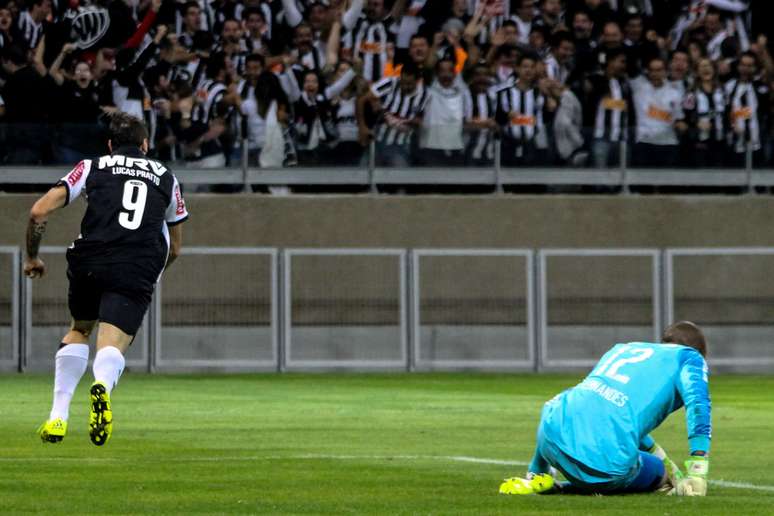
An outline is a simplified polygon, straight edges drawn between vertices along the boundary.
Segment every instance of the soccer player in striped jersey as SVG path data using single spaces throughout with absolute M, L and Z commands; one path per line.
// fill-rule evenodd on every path
M 555 110 L 557 105 L 555 99 L 545 96 L 538 86 L 536 68 L 537 57 L 526 53 L 520 57 L 518 63 L 518 78 L 513 85 L 501 88 L 494 93 L 496 106 L 495 118 L 502 132 L 502 164 L 506 166 L 535 166 L 545 162 L 548 147 L 547 120 Z
M 508 478 L 499 488 L 502 494 L 525 494 L 559 492 L 582 494 L 644 493 L 662 490 L 675 495 L 706 496 L 711 434 L 711 403 L 708 384 L 707 345 L 702 331 L 693 323 L 682 321 L 667 327 L 660 343 L 634 342 L 616 345 L 603 355 L 596 366 L 580 384 L 561 393 L 544 405 L 537 434 L 537 446 L 526 478 Z M 685 476 L 650 435 L 669 415 L 684 406 L 690 455 L 685 462 Z M 552 476 L 554 468 L 562 472 L 567 482 L 556 482 Z

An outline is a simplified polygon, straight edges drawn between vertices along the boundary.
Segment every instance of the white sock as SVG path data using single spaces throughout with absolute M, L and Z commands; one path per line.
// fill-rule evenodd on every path
M 79 344 L 75 343 L 65 345 L 55 354 L 55 375 L 53 403 L 49 419 L 55 419 L 60 418 L 66 421 L 69 416 L 69 407 L 75 390 L 86 369 L 89 356 L 89 344 Z
M 117 383 L 123 371 L 125 364 L 125 360 L 123 355 L 118 348 L 112 346 L 108 346 L 98 351 L 93 362 L 93 371 L 95 380 L 104 384 L 109 394 Z

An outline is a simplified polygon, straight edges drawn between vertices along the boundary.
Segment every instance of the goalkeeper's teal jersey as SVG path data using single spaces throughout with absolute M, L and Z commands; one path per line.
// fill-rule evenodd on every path
M 603 356 L 590 374 L 578 385 L 563 392 L 547 403 L 544 409 L 541 428 L 542 434 L 565 454 L 584 466 L 592 473 L 596 471 L 612 476 L 626 475 L 637 462 L 639 449 L 648 449 L 654 443 L 648 434 L 662 423 L 669 414 L 685 405 L 690 451 L 709 451 L 711 432 L 711 405 L 708 388 L 708 370 L 705 360 L 698 351 L 683 345 L 643 343 L 636 342 L 616 345 Z

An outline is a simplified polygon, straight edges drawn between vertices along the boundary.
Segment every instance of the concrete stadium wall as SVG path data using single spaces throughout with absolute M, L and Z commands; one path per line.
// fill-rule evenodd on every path
M 224 247 L 253 246 L 287 248 L 353 247 L 438 248 L 530 248 L 733 247 L 774 246 L 774 199 L 769 197 L 659 196 L 316 196 L 212 195 L 187 195 L 191 219 L 184 227 L 184 245 Z M 343 317 L 359 323 L 394 323 L 397 278 L 386 261 L 377 267 L 360 265 L 348 258 L 327 259 L 303 256 L 293 276 L 294 318 L 300 324 L 334 322 Z M 620 324 L 643 324 L 652 315 L 648 297 L 642 297 L 643 282 L 611 281 L 627 270 L 646 280 L 649 273 L 634 258 L 618 258 L 607 263 L 598 259 L 593 267 L 573 259 L 562 259 L 552 273 L 550 294 L 560 300 L 552 309 L 552 322 L 560 325 L 593 320 L 594 314 L 613 313 Z M 761 280 L 774 271 L 774 261 L 751 261 L 748 266 L 731 269 L 711 259 L 701 269 L 677 264 L 682 279 L 675 292 L 685 298 L 681 313 L 695 306 L 705 313 L 716 313 L 718 322 L 770 320 L 768 303 L 757 303 L 762 299 L 774 299 L 774 285 Z M 231 280 L 176 282 L 175 297 L 188 303 L 167 313 L 165 320 L 169 325 L 199 319 L 196 301 L 216 297 L 223 300 L 223 315 L 211 314 L 216 321 L 243 320 L 238 311 L 251 312 L 255 322 L 268 320 L 268 307 L 240 306 L 242 283 L 237 273 Z M 443 307 L 438 323 L 462 319 L 479 324 L 499 322 L 491 310 L 476 310 L 480 300 L 514 299 L 510 288 L 493 288 L 492 282 L 479 282 L 459 279 L 459 288 L 441 289 L 458 303 Z M 0 195 L 0 245 L 22 245 L 28 210 L 36 195 Z M 80 201 L 51 218 L 44 244 L 65 246 L 76 236 L 85 203 Z M 207 278 L 198 272 L 209 267 L 233 268 L 228 260 L 182 262 L 169 273 L 178 278 Z M 348 313 L 338 316 L 320 299 L 335 299 Z M 315 285 L 303 281 L 311 273 L 330 279 Z M 51 323 L 61 317 L 61 307 L 51 300 Z M 261 291 L 267 291 L 266 276 L 254 275 Z M 337 277 L 363 288 L 355 292 Z M 587 299 L 588 284 L 594 285 L 593 299 Z M 713 282 L 703 281 L 714 267 Z M 45 296 L 40 291 L 36 302 L 45 303 Z M 440 276 L 434 284 L 450 284 Z M 434 306 L 431 288 L 427 306 Z M 734 299 L 734 304 L 723 303 L 723 298 Z M 376 303 L 361 303 L 364 297 Z M 465 268 L 464 259 L 456 268 Z
M 634 196 L 630 197 L 588 196 L 303 196 L 278 197 L 255 195 L 192 195 L 186 196 L 192 219 L 185 225 L 185 243 L 191 245 L 220 246 L 321 247 L 523 247 L 532 248 L 569 247 L 687 247 L 774 246 L 774 199 L 768 197 L 724 196 Z M 2 194 L 0 198 L 0 245 L 17 245 L 23 242 L 28 210 L 36 197 L 31 195 Z M 45 240 L 45 245 L 67 245 L 76 234 L 85 203 L 80 201 L 52 218 Z

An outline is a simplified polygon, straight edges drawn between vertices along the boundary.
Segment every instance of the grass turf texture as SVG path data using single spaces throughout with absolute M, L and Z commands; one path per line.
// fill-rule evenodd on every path
M 0 375 L 0 512 L 46 512 L 66 514 L 127 513 L 464 514 L 774 514 L 774 491 L 760 491 L 711 485 L 708 498 L 676 498 L 653 495 L 593 497 L 567 496 L 506 496 L 496 493 L 502 477 L 524 474 L 525 466 L 464 462 L 447 457 L 459 456 L 526 462 L 530 460 L 541 403 L 580 380 L 580 375 L 481 375 L 477 374 L 313 375 L 196 376 L 160 376 L 126 375 L 113 395 L 115 422 L 113 438 L 103 449 L 90 444 L 87 433 L 87 378 L 80 383 L 71 412 L 68 434 L 61 445 L 42 444 L 33 431 L 49 412 L 51 376 Z M 773 486 L 774 377 L 712 377 L 714 437 L 710 479 Z M 683 411 L 679 411 L 654 436 L 680 464 L 687 450 Z

